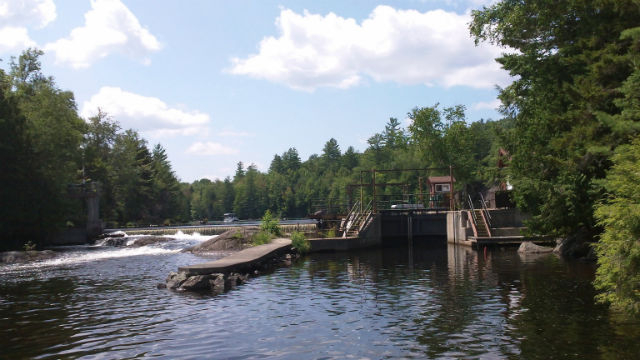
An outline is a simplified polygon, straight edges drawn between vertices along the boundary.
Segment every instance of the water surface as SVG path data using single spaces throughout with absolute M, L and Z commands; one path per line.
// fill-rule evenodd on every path
M 381 249 L 344 253 L 310 255 L 291 266 L 253 279 L 247 284 L 219 296 L 184 294 L 156 289 L 156 285 L 179 266 L 197 263 L 206 259 L 178 252 L 179 248 L 201 240 L 186 238 L 180 241 L 133 249 L 109 248 L 70 248 L 63 258 L 38 264 L 0 267 L 0 358 L 33 358 L 46 359 L 69 358 L 291 358 L 416 358 L 420 359 L 473 358 L 541 359 L 558 358 L 593 359 L 634 359 L 640 352 L 640 324 L 611 313 L 605 307 L 593 303 L 593 265 L 584 263 L 564 261 L 553 255 L 521 257 L 512 249 L 494 249 L 486 253 L 452 246 Z

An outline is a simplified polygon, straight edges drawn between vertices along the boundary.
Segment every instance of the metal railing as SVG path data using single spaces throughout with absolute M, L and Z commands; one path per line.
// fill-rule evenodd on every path
M 491 221 L 491 215 L 486 205 L 486 202 L 482 194 L 483 193 L 479 193 L 481 200 L 482 209 L 485 216 L 485 220 L 486 220 L 488 226 L 490 227 L 492 226 Z
M 471 211 L 472 216 L 474 224 L 475 225 L 477 226 L 478 222 L 478 220 L 475 211 L 474 205 L 470 195 L 468 195 L 468 204 Z

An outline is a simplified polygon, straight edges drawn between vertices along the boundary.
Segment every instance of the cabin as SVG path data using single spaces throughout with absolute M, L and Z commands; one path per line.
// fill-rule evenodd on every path
M 450 194 L 452 190 L 451 186 L 456 180 L 450 176 L 430 176 L 427 180 L 427 184 L 429 188 L 429 208 L 449 208 L 449 200 Z

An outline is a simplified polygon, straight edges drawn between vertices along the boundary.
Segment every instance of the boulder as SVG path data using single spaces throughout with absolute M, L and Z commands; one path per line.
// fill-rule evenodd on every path
M 168 289 L 170 289 L 174 290 L 181 286 L 182 283 L 187 280 L 187 276 L 186 273 L 182 272 L 170 272 L 165 282 Z
M 170 237 L 160 236 L 144 236 L 142 237 L 136 238 L 132 244 L 129 246 L 134 247 L 140 247 L 153 244 L 166 242 L 174 239 Z
M 129 240 L 125 237 L 108 237 L 103 240 L 98 244 L 104 246 L 119 247 L 126 247 Z
M 225 287 L 226 290 L 233 289 L 242 284 L 245 283 L 248 277 L 247 275 L 243 275 L 238 273 L 231 273 L 226 279 L 224 283 Z
M 212 239 L 206 241 L 190 248 L 185 249 L 181 252 L 187 252 L 196 254 L 200 254 L 223 251 L 238 251 L 246 248 L 250 246 L 252 236 L 260 230 L 256 227 L 248 227 L 241 229 L 232 229 L 225 232 Z
M 224 275 L 222 274 L 212 274 L 212 278 L 209 280 L 209 284 L 211 291 L 212 291 L 219 294 L 224 292 L 225 290 L 225 282 Z
M 201 291 L 210 290 L 210 281 L 212 277 L 211 275 L 196 275 L 188 277 L 183 283 L 182 281 L 181 285 L 176 289 L 179 291 Z
M 550 247 L 546 247 L 537 245 L 532 242 L 528 241 L 526 241 L 521 243 L 520 247 L 518 249 L 518 253 L 524 254 L 543 253 L 550 253 L 554 251 L 554 249 Z

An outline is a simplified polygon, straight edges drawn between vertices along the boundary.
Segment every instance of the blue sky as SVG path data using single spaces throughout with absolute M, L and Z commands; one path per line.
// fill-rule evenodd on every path
M 233 175 L 237 161 L 256 164 L 261 171 L 266 171 L 274 155 L 295 146 L 304 161 L 313 153 L 320 153 L 325 142 L 335 137 L 343 151 L 350 145 L 364 152 L 367 138 L 382 130 L 390 116 L 405 120 L 407 112 L 417 106 L 462 104 L 467 106 L 467 120 L 498 119 L 495 85 L 508 85 L 509 77 L 493 59 L 505 50 L 486 44 L 476 47 L 468 34 L 469 11 L 491 2 L 481 0 L 459 1 L 412 0 L 379 2 L 367 1 L 232 1 L 96 0 L 92 1 L 60 0 L 0 0 L 0 57 L 5 68 L 10 56 L 19 54 L 26 47 L 37 47 L 46 51 L 42 61 L 45 74 L 54 76 L 60 88 L 74 92 L 80 114 L 86 118 L 101 108 L 126 128 L 135 128 L 151 145 L 160 142 L 165 148 L 180 180 L 189 182 L 205 177 L 213 179 Z

